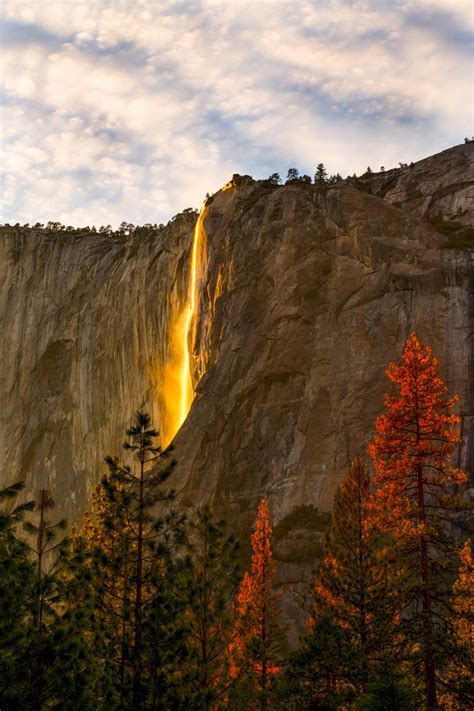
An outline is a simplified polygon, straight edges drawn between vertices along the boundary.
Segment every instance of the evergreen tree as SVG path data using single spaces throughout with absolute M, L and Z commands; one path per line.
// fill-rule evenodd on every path
M 251 538 L 252 549 L 251 568 L 250 572 L 245 572 L 235 604 L 235 619 L 232 640 L 229 648 L 231 663 L 231 677 L 239 679 L 241 689 L 245 689 L 249 696 L 245 702 L 248 708 L 266 709 L 271 695 L 272 676 L 280 670 L 279 647 L 281 632 L 277 622 L 278 612 L 272 586 L 276 568 L 271 549 L 271 539 L 272 531 L 269 520 L 269 510 L 266 500 L 262 499 L 259 506 L 255 530 Z M 247 682 L 251 683 L 246 687 Z
M 302 709 L 314 709 L 320 711 L 335 711 L 342 708 L 349 708 L 348 704 L 354 699 L 354 687 L 346 681 L 352 674 L 352 667 L 356 659 L 350 644 L 350 638 L 346 630 L 326 614 L 321 614 L 309 624 L 308 632 L 301 638 L 299 648 L 291 653 L 284 672 L 277 682 L 276 690 L 278 699 L 277 707 L 290 711 L 296 711 Z
M 286 183 L 289 183 L 293 181 L 297 181 L 299 178 L 299 173 L 298 169 L 293 168 L 289 168 L 287 174 Z
M 422 664 L 427 708 L 434 709 L 438 707 L 436 675 L 446 662 L 444 640 L 446 636 L 446 620 L 449 609 L 449 571 L 455 560 L 456 543 L 449 533 L 458 522 L 459 511 L 464 505 L 453 493 L 454 487 L 466 482 L 466 475 L 451 465 L 452 454 L 460 441 L 458 428 L 459 418 L 452 411 L 455 398 L 446 398 L 446 387 L 438 374 L 439 362 L 431 356 L 431 348 L 420 343 L 413 333 L 405 345 L 401 364 L 390 364 L 387 374 L 400 390 L 397 396 L 385 396 L 386 412 L 376 420 L 377 434 L 368 446 L 375 468 L 374 481 L 378 487 L 375 499 L 374 518 L 379 528 L 392 536 L 394 557 L 404 571 L 405 631 L 411 640 L 414 659 Z
M 92 667 L 91 659 L 84 661 L 83 627 L 79 623 L 81 615 L 77 614 L 74 624 L 70 623 L 71 608 L 67 604 L 68 600 L 62 572 L 66 562 L 62 550 L 65 541 L 55 542 L 56 534 L 65 527 L 65 522 L 50 523 L 47 516 L 54 503 L 46 491 L 41 491 L 36 506 L 31 502 L 19 506 L 8 516 L 0 514 L 0 635 L 0 704 L 2 709 L 34 709 L 51 708 L 92 710 L 96 708 L 87 694 Z M 33 520 L 24 524 L 28 534 L 27 542 L 19 539 L 13 528 L 27 511 L 34 511 Z M 22 485 L 15 485 L 0 494 L 11 496 L 21 491 Z
M 317 166 L 314 178 L 315 185 L 324 186 L 327 182 L 327 172 L 323 163 L 319 163 Z
M 474 708 L 474 565 L 472 557 L 470 540 L 466 540 L 460 552 L 460 565 L 457 579 L 453 587 L 452 615 L 449 621 L 450 660 L 447 675 L 441 680 L 445 691 L 442 696 L 442 708 L 454 711 L 461 709 Z
M 84 535 L 79 537 L 75 544 L 76 569 L 79 559 L 88 568 L 93 598 L 93 645 L 101 659 L 105 684 L 97 693 L 106 708 L 161 709 L 168 694 L 176 692 L 179 682 L 176 656 L 184 651 L 181 645 L 183 634 L 178 621 L 178 604 L 172 585 L 174 572 L 171 554 L 172 538 L 180 533 L 181 517 L 171 509 L 159 516 L 155 513 L 156 507 L 167 509 L 174 496 L 172 491 L 164 492 L 163 485 L 172 473 L 174 462 L 153 443 L 159 433 L 152 428 L 149 415 L 138 411 L 133 425 L 128 431 L 124 448 L 135 456 L 136 467 L 122 464 L 111 457 L 106 457 L 110 472 L 103 477 L 95 496 L 95 516 L 86 518 Z
M 0 707 L 6 711 L 15 710 L 21 707 L 26 672 L 25 661 L 33 623 L 31 600 L 35 584 L 34 566 L 28 559 L 28 550 L 26 544 L 17 537 L 16 527 L 27 511 L 32 511 L 35 502 L 28 502 L 14 507 L 11 511 L 0 510 Z M 0 503 L 5 507 L 25 488 L 22 481 L 0 490 Z
M 187 680 L 187 704 L 189 708 L 209 709 L 221 704 L 224 700 L 231 684 L 228 661 L 227 648 L 232 629 L 232 602 L 238 589 L 239 575 L 239 546 L 233 536 L 228 534 L 225 522 L 214 518 L 210 508 L 208 504 L 197 510 L 187 527 L 185 546 L 186 556 L 182 565 L 180 593 L 187 625 L 187 649 L 189 654 Z
M 400 658 L 400 634 L 397 623 L 398 618 L 395 591 L 399 584 L 399 577 L 378 532 L 371 523 L 371 482 L 368 468 L 362 460 L 356 459 L 349 468 L 335 496 L 331 529 L 326 541 L 326 556 L 316 576 L 311 614 L 315 622 L 321 616 L 328 616 L 345 631 L 345 638 L 354 654 L 349 676 L 346 680 L 359 693 L 364 692 L 369 682 L 378 676 L 394 675 Z
M 66 519 L 61 519 L 52 524 L 47 513 L 54 508 L 55 503 L 48 491 L 40 490 L 34 511 L 33 520 L 26 521 L 22 526 L 28 535 L 29 558 L 33 561 L 35 572 L 35 582 L 31 599 L 33 624 L 26 661 L 27 662 L 29 683 L 22 700 L 22 707 L 40 709 L 45 708 L 56 699 L 62 680 L 64 661 L 61 647 L 58 643 L 57 633 L 60 620 L 62 599 L 59 572 L 61 564 L 61 547 L 64 543 L 64 536 L 57 541 L 58 534 L 66 528 Z
M 274 173 L 269 176 L 268 181 L 269 182 L 272 184 L 279 185 L 281 182 L 281 178 L 279 174 L 280 173 Z

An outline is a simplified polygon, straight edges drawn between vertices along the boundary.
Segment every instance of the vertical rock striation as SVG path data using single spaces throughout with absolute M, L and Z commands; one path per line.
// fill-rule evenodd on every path
M 459 462 L 473 468 L 473 249 L 445 249 L 446 237 L 422 219 L 442 209 L 444 216 L 472 225 L 472 146 L 453 148 L 391 175 L 373 176 L 374 196 L 343 183 L 322 189 L 302 183 L 280 187 L 250 180 L 237 181 L 208 201 L 204 215 L 190 363 L 196 394 L 189 415 L 174 441 L 179 466 L 173 480 L 182 500 L 190 506 L 210 499 L 232 519 L 236 528 L 246 532 L 254 519 L 258 498 L 265 494 L 277 522 L 305 503 L 329 510 L 336 487 L 350 458 L 363 451 L 388 383 L 383 373 L 389 362 L 399 357 L 407 335 L 415 329 L 421 339 L 432 344 L 451 392 L 460 394 L 464 439 Z M 72 519 L 81 513 L 100 474 L 105 453 L 119 453 L 124 431 L 137 408 L 144 405 L 169 432 L 166 392 L 167 372 L 176 368 L 172 336 L 189 294 L 189 263 L 196 216 L 188 213 L 177 218 L 157 236 L 137 237 L 21 231 L 0 237 L 2 344 L 0 448 L 5 482 L 25 478 L 30 489 L 49 487 L 65 515 Z M 435 174 L 445 186 L 443 195 L 438 191 Z
M 196 215 L 186 214 L 176 219 L 157 236 L 138 238 L 86 233 L 82 235 L 25 231 L 0 237 L 0 303 L 2 342 L 0 448 L 3 464 L 2 481 L 25 479 L 29 490 L 50 489 L 64 514 L 73 519 L 82 512 L 101 473 L 105 454 L 119 453 L 125 430 L 138 406 L 146 406 L 157 422 L 164 411 L 162 365 L 170 360 L 170 327 L 177 319 L 186 296 L 188 257 Z
M 376 197 L 341 184 L 321 191 L 311 186 L 293 185 L 273 189 L 259 182 L 216 195 L 204 224 L 208 246 L 207 279 L 201 291 L 199 327 L 196 348 L 205 356 L 206 368 L 186 423 L 175 440 L 180 493 L 189 505 L 212 499 L 246 530 L 250 525 L 259 496 L 266 494 L 277 522 L 298 506 L 311 503 L 328 510 L 336 487 L 350 459 L 364 451 L 373 423 L 383 406 L 383 394 L 389 385 L 384 373 L 389 361 L 399 358 L 406 338 L 414 329 L 443 362 L 443 374 L 451 392 L 459 394 L 466 442 L 460 455 L 464 466 L 469 464 L 468 434 L 472 419 L 472 251 L 443 249 L 446 238 L 424 222 Z

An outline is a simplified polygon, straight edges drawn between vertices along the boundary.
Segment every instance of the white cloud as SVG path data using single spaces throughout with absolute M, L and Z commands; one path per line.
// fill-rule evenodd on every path
M 357 0 L 302 0 L 163 2 L 149 0 L 30 2 L 5 0 L 3 14 L 11 33 L 3 49 L 3 90 L 8 100 L 3 116 L 4 187 L 5 221 L 30 221 L 56 219 L 69 223 L 163 221 L 184 206 L 199 204 L 205 192 L 217 189 L 234 170 L 262 175 L 294 165 L 307 172 L 323 159 L 331 171 L 346 173 L 419 158 L 463 139 L 470 131 L 465 109 L 471 95 L 470 60 L 465 41 L 472 14 L 465 0 Z M 436 24 L 440 12 L 446 20 L 442 27 Z

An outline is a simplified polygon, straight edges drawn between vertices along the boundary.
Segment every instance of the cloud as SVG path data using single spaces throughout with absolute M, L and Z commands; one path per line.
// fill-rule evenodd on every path
M 250 173 L 258 177 L 293 166 L 310 173 L 318 161 L 324 161 L 331 172 L 350 173 L 419 158 L 458 142 L 471 132 L 465 106 L 472 100 L 470 50 L 467 40 L 473 16 L 465 0 L 303 0 L 156 2 L 141 0 L 28 3 L 6 0 L 4 4 L 3 83 L 4 221 L 25 222 L 56 220 L 71 224 L 165 221 L 184 206 L 199 205 L 206 192 L 216 190 L 234 172 Z

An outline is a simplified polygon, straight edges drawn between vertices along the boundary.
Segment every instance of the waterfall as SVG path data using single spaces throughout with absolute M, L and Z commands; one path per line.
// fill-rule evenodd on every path
M 189 278 L 186 303 L 170 332 L 170 345 L 171 355 L 170 362 L 164 370 L 163 395 L 166 414 L 166 426 L 162 428 L 162 447 L 166 447 L 180 428 L 186 418 L 191 406 L 194 396 L 194 391 L 192 373 L 192 354 L 194 339 L 195 320 L 198 307 L 198 279 L 201 266 L 201 257 L 204 231 L 203 225 L 206 209 L 204 205 L 201 209 L 195 226 L 191 254 L 189 273 Z

